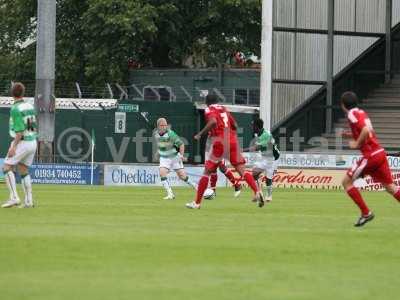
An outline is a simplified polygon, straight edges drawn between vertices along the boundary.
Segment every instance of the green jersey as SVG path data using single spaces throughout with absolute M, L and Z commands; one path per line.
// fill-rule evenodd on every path
M 175 157 L 178 153 L 179 146 L 180 147 L 183 143 L 182 141 L 177 134 L 173 131 L 169 129 L 162 135 L 161 135 L 157 132 L 156 131 L 155 138 L 157 142 L 159 156 L 165 158 L 171 158 Z
M 16 138 L 15 137 L 17 133 L 22 133 L 23 137 L 23 140 L 28 141 L 35 141 L 37 138 L 37 127 L 36 114 L 33 105 L 24 101 L 19 101 L 14 103 L 10 111 L 9 129 L 9 133 L 12 138 Z
M 273 152 L 273 146 L 275 143 L 274 138 L 273 138 L 271 133 L 267 130 L 263 130 L 261 134 L 257 137 L 255 144 L 260 150 L 263 156 L 266 157 L 272 158 L 274 157 Z

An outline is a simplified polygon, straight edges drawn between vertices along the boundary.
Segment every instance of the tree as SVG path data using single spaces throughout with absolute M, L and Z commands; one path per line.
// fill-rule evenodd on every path
M 233 52 L 238 50 L 259 54 L 260 50 L 261 28 L 261 2 L 257 0 L 218 0 L 208 1 L 154 0 L 149 2 L 156 8 L 158 17 L 156 21 L 157 32 L 152 40 L 148 41 L 147 49 L 154 66 L 180 66 L 187 57 L 201 53 L 208 66 L 213 66 L 219 63 L 224 63 Z
M 225 62 L 230 55 L 237 50 L 259 54 L 260 50 L 261 20 L 261 5 L 259 0 L 145 0 L 57 0 L 56 83 L 60 85 L 77 81 L 88 86 L 103 86 L 105 82 L 128 83 L 128 60 L 132 58 L 144 65 L 152 67 L 180 67 L 188 57 L 200 57 L 206 66 L 214 66 Z M 34 80 L 35 44 L 25 48 L 21 46 L 34 35 L 35 37 L 37 1 L 31 0 L 0 0 L 0 79 L 25 79 Z
M 36 0 L 0 0 L 0 81 L 9 83 L 11 79 L 23 78 L 24 79 L 29 78 L 31 79 L 35 72 L 34 61 L 35 53 L 32 49 L 32 45 L 26 46 L 24 43 L 31 38 L 34 34 L 36 26 L 34 5 Z M 2 86 L 0 82 L 0 87 Z
M 123 82 L 127 82 L 128 76 L 128 59 L 134 55 L 139 59 L 147 59 L 146 54 L 142 50 L 146 41 L 152 38 L 157 29 L 154 22 L 157 16 L 153 7 L 143 1 L 121 0 L 116 1 L 104 0 L 88 0 L 89 7 L 82 16 L 85 21 L 82 27 L 84 29 L 85 51 L 85 56 L 87 60 L 87 64 L 85 72 L 91 82 L 103 82 L 106 80 Z

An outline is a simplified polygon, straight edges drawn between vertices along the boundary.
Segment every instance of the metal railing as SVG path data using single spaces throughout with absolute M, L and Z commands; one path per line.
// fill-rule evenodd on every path
M 84 86 L 76 82 L 71 84 L 59 83 L 55 84 L 54 95 L 58 98 L 96 99 L 129 99 L 143 101 L 191 102 L 202 102 L 207 94 L 212 93 L 218 96 L 221 103 L 239 105 L 254 106 L 258 107 L 260 103 L 260 88 L 255 86 L 216 87 L 212 86 L 205 88 L 206 87 L 176 85 L 172 86 L 168 85 L 154 85 L 146 83 L 137 83 L 129 85 L 121 85 L 117 83 L 107 83 L 103 86 L 95 87 Z M 23 81 L 26 88 L 25 97 L 35 97 L 35 81 Z M 9 96 L 9 92 L 12 81 L 0 81 L 0 96 Z

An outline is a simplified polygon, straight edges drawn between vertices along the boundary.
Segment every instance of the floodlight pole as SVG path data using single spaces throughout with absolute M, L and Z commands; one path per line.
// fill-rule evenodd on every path
M 334 66 L 334 34 L 335 0 L 328 0 L 328 25 L 327 48 L 327 55 L 326 68 L 327 72 L 326 76 L 327 84 L 327 96 L 326 103 L 327 107 L 326 112 L 326 133 L 331 133 L 333 125 L 333 113 L 332 109 L 333 101 L 333 84 L 334 72 L 333 68 Z
M 386 22 L 385 27 L 386 37 L 386 44 L 385 65 L 385 83 L 389 83 L 391 80 L 391 53 L 392 41 L 391 37 L 392 19 L 392 10 L 393 4 L 392 0 L 386 0 Z
M 261 49 L 261 67 L 260 90 L 260 118 L 263 119 L 265 125 L 265 129 L 270 130 L 272 125 L 272 71 L 273 39 L 273 0 L 262 0 L 262 26 Z
M 38 115 L 38 124 L 39 154 L 41 156 L 50 158 L 52 160 L 54 151 L 53 146 L 55 131 L 55 102 L 54 91 L 55 69 L 55 47 L 56 25 L 56 1 L 52 0 L 38 0 L 37 42 L 36 55 L 36 80 L 35 105 Z

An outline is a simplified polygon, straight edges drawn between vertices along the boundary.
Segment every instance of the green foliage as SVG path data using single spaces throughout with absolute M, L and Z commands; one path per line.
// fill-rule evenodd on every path
M 89 85 L 102 85 L 106 82 L 128 82 L 128 61 L 131 57 L 142 65 L 156 67 L 180 67 L 189 58 L 200 61 L 201 65 L 214 66 L 219 63 L 225 63 L 235 50 L 259 54 L 260 42 L 261 5 L 259 0 L 216 0 L 212 1 L 198 0 L 186 1 L 173 0 L 57 0 L 57 24 L 56 77 L 58 82 L 72 82 L 77 81 Z M 34 70 L 35 44 L 25 48 L 21 47 L 24 42 L 35 35 L 37 8 L 37 0 L 0 0 L 0 79 L 34 79 Z
M 31 78 L 34 76 L 35 54 L 31 47 L 23 49 L 23 43 L 34 35 L 36 24 L 35 14 L 36 10 L 36 0 L 0 0 L 0 87 L 2 90 L 4 80 L 8 82 L 13 79 L 26 78 Z

